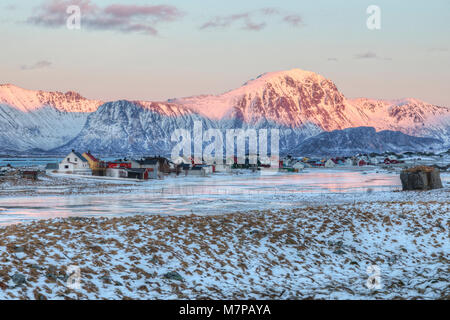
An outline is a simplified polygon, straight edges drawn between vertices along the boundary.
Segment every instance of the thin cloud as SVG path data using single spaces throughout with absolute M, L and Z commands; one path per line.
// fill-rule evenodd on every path
M 288 16 L 284 16 L 283 21 L 289 24 L 294 27 L 303 26 L 304 24 L 302 17 L 299 15 L 286 15 Z
M 449 50 L 449 49 L 444 47 L 440 47 L 438 48 L 430 48 L 428 51 L 432 53 L 441 53 L 448 52 Z
M 52 63 L 46 60 L 42 60 L 30 65 L 23 65 L 21 66 L 21 70 L 31 70 L 42 69 L 50 67 L 52 64 Z
M 248 13 L 243 13 L 239 14 L 235 14 L 227 16 L 220 17 L 218 16 L 207 22 L 203 24 L 200 28 L 201 29 L 216 28 L 222 28 L 230 26 L 235 22 L 239 21 L 243 21 L 247 23 L 250 23 L 250 14 Z
M 129 18 L 141 16 L 142 17 L 151 17 L 158 20 L 163 21 L 173 21 L 180 17 L 181 15 L 180 11 L 175 7 L 167 5 L 142 6 L 134 5 L 128 5 L 114 4 L 107 7 L 103 10 L 105 13 L 115 17 L 124 18 Z
M 244 26 L 243 29 L 248 30 L 259 31 L 263 29 L 268 25 L 264 22 L 257 24 L 259 23 L 254 23 L 250 21 L 247 21 Z
M 369 51 L 369 52 L 357 54 L 354 56 L 356 60 L 357 59 L 375 59 L 379 57 L 374 53 Z
M 260 12 L 265 15 L 277 15 L 281 14 L 279 9 L 275 8 L 271 8 L 270 7 L 261 9 L 260 8 Z
M 199 28 L 200 30 L 211 29 L 222 29 L 234 26 L 240 26 L 243 30 L 260 31 L 269 25 L 267 20 L 271 17 L 281 17 L 281 21 L 295 27 L 304 26 L 303 20 L 300 15 L 290 14 L 286 14 L 275 8 L 264 8 L 253 11 L 240 13 L 229 15 L 214 17 L 202 24 Z
M 368 52 L 357 54 L 354 55 L 354 59 L 374 59 L 383 60 L 387 60 L 389 61 L 393 59 L 389 57 L 381 57 L 379 56 L 375 53 L 371 51 L 368 51 Z
M 180 10 L 173 6 L 167 5 L 135 5 L 113 4 L 103 7 L 98 6 L 90 0 L 46 0 L 42 5 L 36 8 L 37 13 L 27 19 L 27 23 L 40 26 L 49 27 L 65 27 L 68 15 L 66 11 L 69 6 L 76 5 L 80 7 L 81 15 L 81 27 L 85 27 L 95 30 L 111 30 L 126 33 L 139 33 L 149 35 L 158 35 L 157 27 L 160 23 L 176 21 L 184 15 Z

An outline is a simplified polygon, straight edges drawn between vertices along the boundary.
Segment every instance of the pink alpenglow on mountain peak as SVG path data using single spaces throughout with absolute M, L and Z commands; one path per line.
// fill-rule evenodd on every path
M 90 100 L 83 97 L 80 94 L 73 91 L 69 91 L 65 93 L 59 92 L 52 92 L 28 90 L 11 84 L 0 85 L 0 104 L 12 106 L 23 112 L 31 112 L 47 106 L 55 108 L 60 111 L 71 112 L 81 112 L 88 113 L 96 111 L 97 109 L 104 102 L 97 100 Z
M 214 119 L 221 119 L 231 115 L 234 107 L 242 107 L 243 99 L 264 98 L 264 93 L 269 94 L 269 91 L 280 96 L 288 96 L 296 93 L 289 89 L 294 83 L 294 81 L 301 82 L 306 80 L 320 82 L 327 79 L 316 73 L 299 69 L 292 69 L 294 70 L 264 73 L 255 79 L 250 80 L 239 88 L 232 90 L 220 95 L 205 95 L 182 98 L 174 100 L 175 103 L 183 104 L 207 117 Z
M 267 73 L 249 81 L 241 87 L 218 96 L 204 96 L 192 97 L 175 100 L 175 102 L 183 104 L 205 116 L 214 119 L 239 118 L 245 122 L 254 123 L 264 119 L 280 124 L 292 127 L 296 127 L 307 124 L 314 124 L 326 130 L 342 129 L 347 127 L 365 125 L 365 120 L 358 110 L 348 103 L 345 98 L 338 90 L 333 82 L 316 73 L 297 69 Z

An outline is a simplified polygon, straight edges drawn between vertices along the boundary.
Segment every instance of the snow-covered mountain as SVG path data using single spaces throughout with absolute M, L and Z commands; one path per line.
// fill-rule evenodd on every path
M 204 128 L 218 128 L 218 123 L 203 117 L 180 105 L 175 104 L 119 100 L 121 101 L 109 102 L 104 104 L 88 117 L 86 123 L 78 136 L 64 145 L 54 150 L 58 153 L 64 153 L 74 148 L 80 150 L 91 150 L 99 153 L 112 155 L 119 154 L 125 155 L 142 154 L 168 154 L 172 148 L 171 135 L 176 129 L 183 128 L 191 130 L 195 121 L 201 121 Z
M 83 127 L 89 114 L 96 111 L 103 102 L 94 100 L 89 100 L 74 92 L 60 93 L 62 92 L 50 92 L 26 90 L 13 85 L 8 84 L 6 85 L 0 85 L 0 148 L 4 149 L 20 151 L 35 148 L 40 148 L 46 150 L 57 147 L 63 144 L 77 136 Z
M 182 104 L 209 118 L 218 119 L 240 119 L 244 122 L 252 124 L 267 120 L 287 127 L 296 128 L 306 124 L 313 124 L 324 130 L 331 130 L 362 125 L 364 121 L 364 117 L 359 110 L 347 102 L 345 98 L 338 90 L 334 83 L 315 73 L 298 69 L 288 71 L 267 73 L 248 82 L 239 88 L 217 96 L 201 96 L 178 99 L 172 102 Z
M 416 99 L 408 99 L 393 101 L 362 99 L 346 99 L 333 82 L 315 73 L 298 69 L 287 71 L 266 73 L 248 82 L 239 88 L 218 96 L 208 95 L 177 99 L 172 102 L 182 104 L 194 110 L 207 117 L 217 119 L 240 119 L 247 123 L 254 124 L 260 121 L 268 120 L 287 127 L 295 128 L 307 124 L 311 124 L 325 131 L 354 127 L 367 126 L 374 127 L 378 130 L 393 130 L 416 136 L 436 137 L 450 144 L 450 109 L 446 107 L 435 106 Z
M 342 130 L 336 130 L 329 132 L 323 132 L 313 137 L 306 139 L 298 146 L 292 150 L 292 154 L 297 154 L 313 156 L 322 156 L 327 155 L 331 156 L 344 155 L 353 155 L 359 153 L 370 153 L 368 152 L 382 153 L 387 151 L 391 152 L 406 151 L 428 151 L 433 147 L 438 148 L 442 141 L 432 138 L 416 137 L 408 135 L 398 131 L 385 130 L 377 132 L 375 128 L 371 127 L 358 127 L 356 128 L 349 128 Z
M 113 102 L 106 103 L 88 117 L 85 125 L 78 136 L 64 145 L 53 150 L 54 153 L 65 153 L 72 149 L 85 150 L 92 150 L 103 154 L 116 155 L 156 154 L 165 155 L 169 154 L 176 142 L 171 142 L 171 135 L 177 129 L 187 129 L 193 138 L 194 121 L 200 121 L 204 131 L 208 129 L 220 129 L 225 135 L 226 129 L 247 128 L 263 129 L 274 128 L 280 129 L 280 150 L 286 150 L 297 145 L 307 137 L 315 130 L 318 134 L 321 130 L 307 126 L 291 129 L 269 121 L 262 121 L 257 124 L 252 125 L 236 120 L 214 120 L 201 115 L 181 105 L 176 104 L 121 100 Z M 210 141 L 205 138 L 204 147 Z
M 280 148 L 282 152 L 288 152 L 307 138 L 323 132 L 355 127 L 374 127 L 377 131 L 388 130 L 397 131 L 413 136 L 437 138 L 450 145 L 450 108 L 432 105 L 415 99 L 392 101 L 362 99 L 348 99 L 340 92 L 332 81 L 312 72 L 296 69 L 288 71 L 267 73 L 249 81 L 239 88 L 220 95 L 206 95 L 176 99 L 165 102 L 121 101 L 104 103 L 96 100 L 88 100 L 73 92 L 62 93 L 25 90 L 12 85 L 0 85 L 0 148 L 12 150 L 25 150 L 36 148 L 63 152 L 73 147 L 108 153 L 113 151 L 131 153 L 168 153 L 171 147 L 170 136 L 173 130 L 178 128 L 191 129 L 195 120 L 203 121 L 204 129 L 211 128 L 229 129 L 234 128 L 279 128 L 281 132 Z
M 446 143 L 450 143 L 450 109 L 446 107 L 437 106 L 415 99 L 403 99 L 390 101 L 386 100 L 375 100 L 361 98 L 348 101 L 361 110 L 364 114 L 368 126 L 374 127 L 377 131 L 382 130 L 388 130 L 399 131 L 409 135 L 425 137 L 432 137 L 440 139 Z

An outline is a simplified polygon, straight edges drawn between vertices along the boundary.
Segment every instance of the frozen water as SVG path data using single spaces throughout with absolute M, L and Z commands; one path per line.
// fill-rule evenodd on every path
M 380 191 L 392 191 L 400 188 L 399 174 L 312 169 L 298 174 L 281 174 L 265 176 L 257 174 L 228 175 L 220 174 L 207 177 L 179 177 L 133 184 L 126 191 L 114 192 L 114 188 L 108 193 L 103 194 L 12 197 L 0 197 L 0 224 L 8 224 L 26 221 L 32 219 L 77 216 L 118 216 L 142 214 L 217 214 L 251 210 L 278 209 L 307 205 L 312 202 L 321 204 L 343 200 L 353 201 L 365 199 L 372 194 L 384 194 Z

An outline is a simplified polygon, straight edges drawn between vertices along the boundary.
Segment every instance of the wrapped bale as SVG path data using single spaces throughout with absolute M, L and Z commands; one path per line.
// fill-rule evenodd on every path
M 438 169 L 432 167 L 422 166 L 415 167 L 401 171 L 400 178 L 402 183 L 403 191 L 412 190 L 426 190 L 443 188 L 442 181 L 441 183 L 440 173 Z

